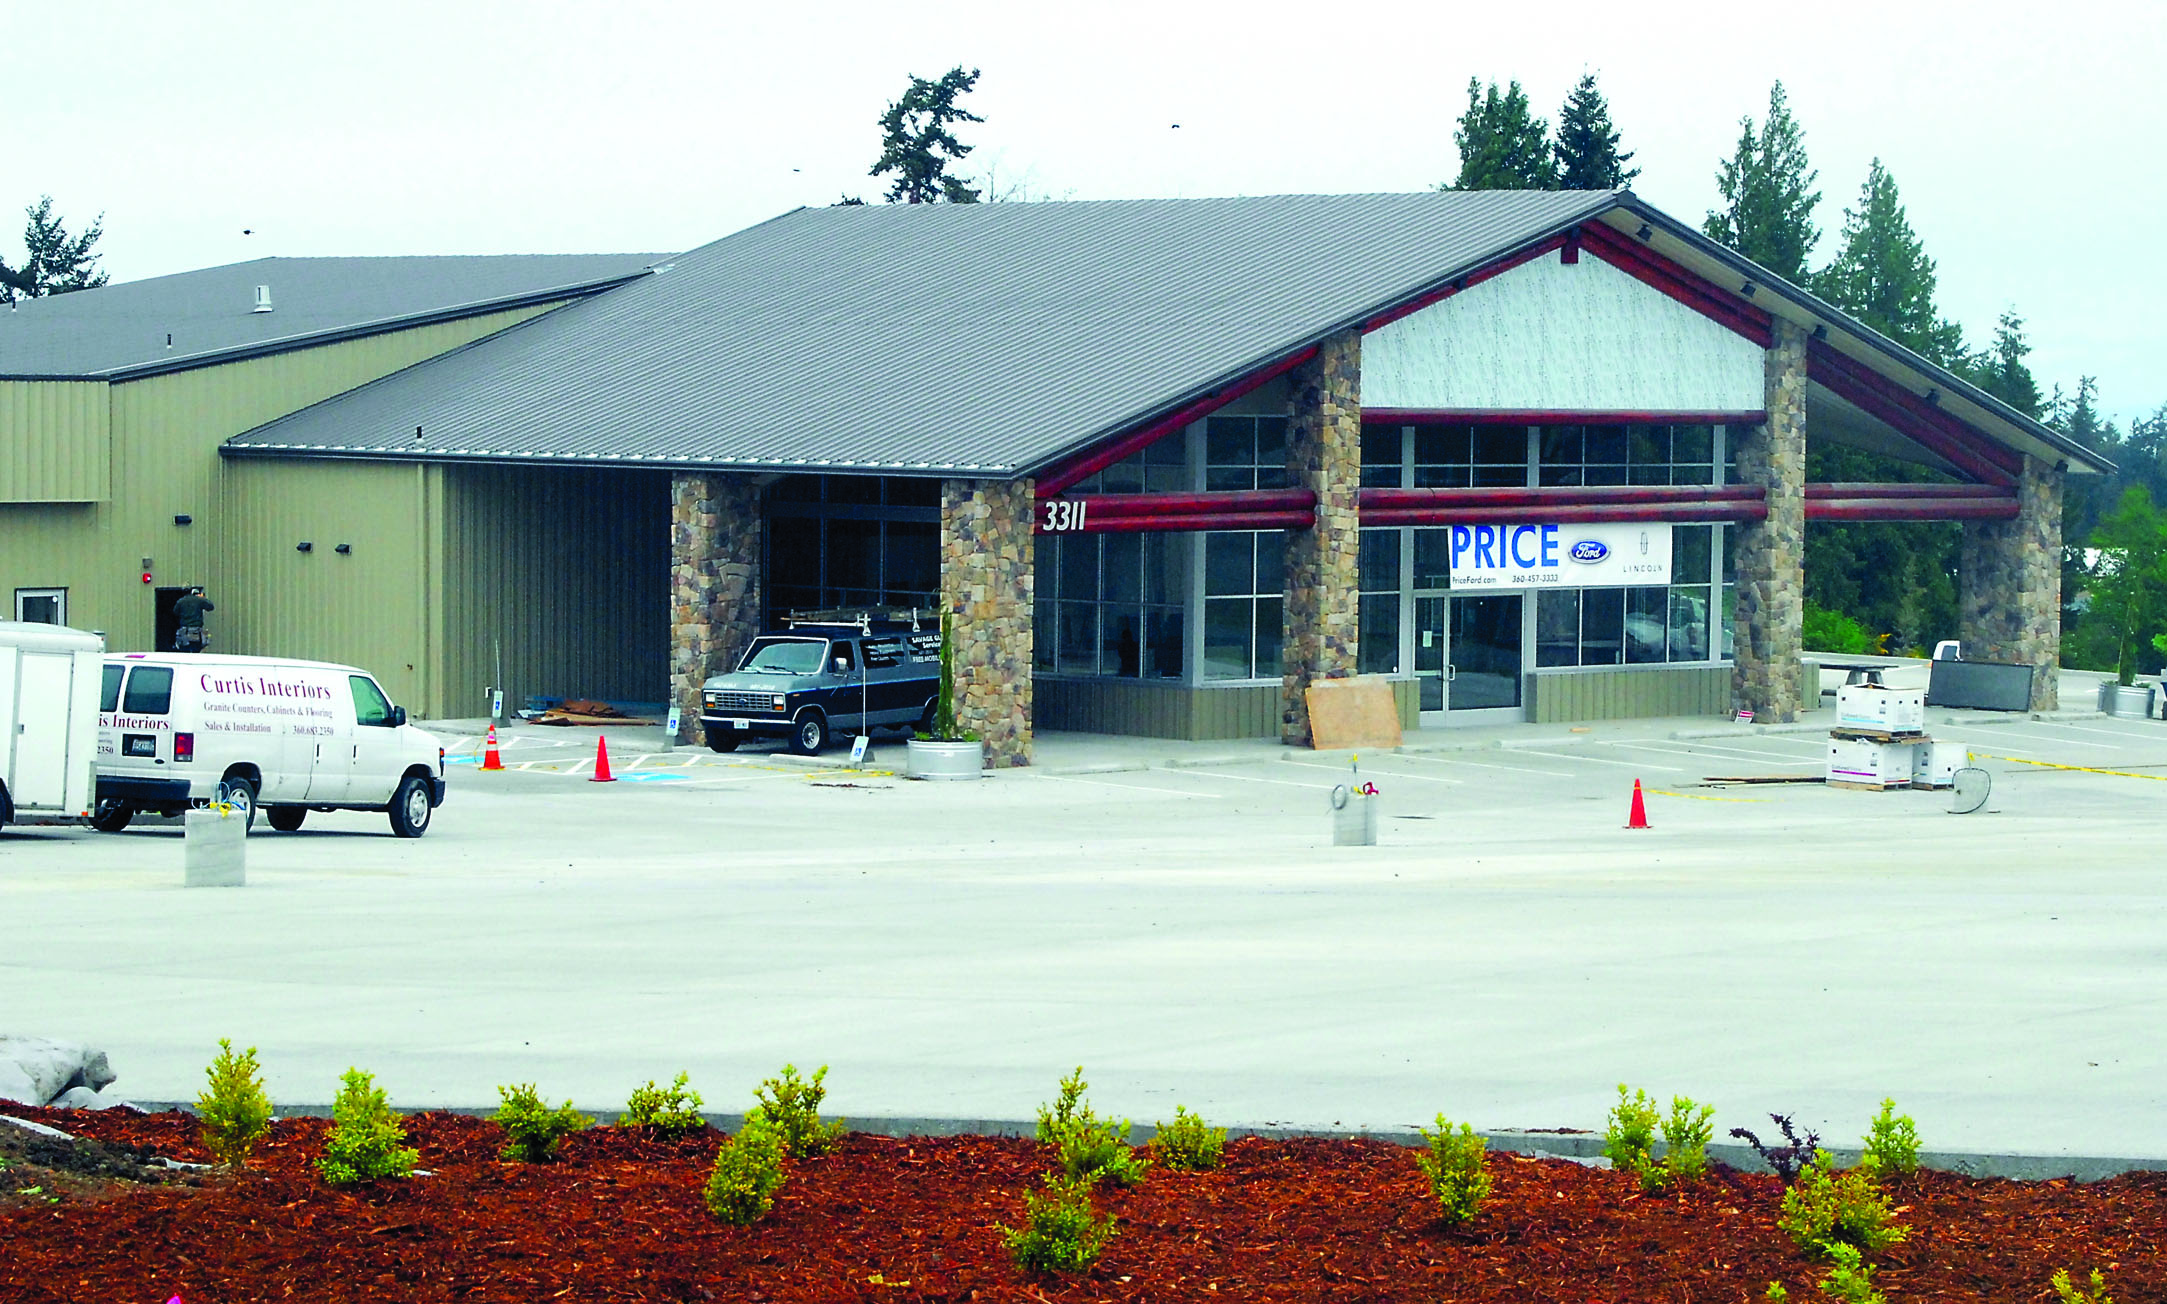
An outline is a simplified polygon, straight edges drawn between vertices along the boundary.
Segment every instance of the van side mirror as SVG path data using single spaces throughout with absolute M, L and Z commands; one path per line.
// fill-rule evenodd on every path
M 840 675 L 847 675 L 850 670 L 850 664 L 847 659 L 839 657 L 833 661 L 833 672 Z
M 404 726 L 407 721 L 407 714 L 404 706 L 392 706 L 388 723 L 394 728 Z

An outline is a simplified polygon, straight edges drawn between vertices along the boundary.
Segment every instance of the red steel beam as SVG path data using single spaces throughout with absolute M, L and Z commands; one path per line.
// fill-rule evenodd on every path
M 1037 477 L 1035 492 L 1038 497 L 1056 496 L 1075 484 L 1256 389 L 1316 356 L 1316 346 L 1310 346 L 1257 370 L 1235 382 L 1168 415 L 1148 423 L 1113 441 L 1058 465 Z
M 1568 237 L 1561 234 L 1453 279 L 1448 285 L 1438 287 L 1385 310 L 1363 322 L 1359 329 L 1365 334 L 1440 302 L 1471 287 L 1551 252 L 1567 248 Z
M 1764 502 L 1739 501 L 1705 502 L 1618 504 L 1567 504 L 1542 507 L 1539 518 L 1542 523 L 1718 522 L 1743 523 L 1764 520 L 1768 511 Z M 1364 526 L 1480 524 L 1515 524 L 1529 522 L 1534 514 L 1526 507 L 1486 507 L 1440 505 L 1420 508 L 1363 508 L 1359 523 Z
M 1815 483 L 1805 485 L 1805 496 L 1809 501 L 1817 499 L 1866 499 L 1911 500 L 1952 498 L 1963 499 L 1989 499 L 2015 501 L 2014 492 L 2008 487 L 1980 484 L 1913 483 Z
M 1907 499 L 1875 498 L 1807 499 L 1804 510 L 1806 520 L 1893 522 L 1998 519 L 2014 519 L 2020 512 L 2015 497 L 1991 499 L 1943 498 Z
M 2013 485 L 2021 470 L 2021 454 L 1998 444 L 1898 384 L 1822 342 L 1811 341 L 1808 354 L 1808 377 L 1880 420 L 1976 480 L 1999 485 Z
M 1591 221 L 1579 227 L 1587 251 L 1766 349 L 1773 344 L 1773 318 L 1766 311 L 1739 301 L 1730 293 L 1602 223 Z
M 1560 486 L 1525 488 L 1431 488 L 1425 489 L 1369 488 L 1360 491 L 1360 504 L 1365 516 L 1371 509 L 1436 511 L 1471 508 L 1546 509 L 1569 506 L 1616 506 L 1763 503 L 1766 495 L 1758 485 L 1704 486 Z
M 1444 424 L 1549 425 L 1692 424 L 1757 425 L 1767 421 L 1766 411 L 1597 411 L 1573 410 L 1439 409 L 1365 407 L 1362 413 L 1364 424 L 1395 425 Z

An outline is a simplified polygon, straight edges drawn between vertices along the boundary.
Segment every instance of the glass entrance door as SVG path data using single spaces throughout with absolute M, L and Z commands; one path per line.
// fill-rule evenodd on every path
M 1415 666 L 1421 712 L 1433 714 L 1430 724 L 1519 718 L 1521 706 L 1524 600 L 1521 594 L 1473 596 L 1418 596 L 1415 600 Z M 1493 715 L 1471 715 L 1475 712 L 1497 712 Z

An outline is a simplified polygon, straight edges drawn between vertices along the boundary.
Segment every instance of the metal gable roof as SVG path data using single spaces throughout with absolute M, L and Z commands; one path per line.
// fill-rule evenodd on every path
M 18 302 L 0 310 L 0 378 L 126 378 L 385 329 L 592 290 L 639 274 L 658 257 L 653 254 L 269 258 Z M 257 286 L 269 287 L 272 311 L 254 312 Z
M 437 459 L 562 460 L 663 465 L 1012 475 L 1164 410 L 1422 289 L 1615 205 L 1612 192 L 1448 192 L 1444 193 L 1024 204 L 845 207 L 797 210 L 681 256 L 649 276 L 251 431 L 226 445 L 229 452 Z

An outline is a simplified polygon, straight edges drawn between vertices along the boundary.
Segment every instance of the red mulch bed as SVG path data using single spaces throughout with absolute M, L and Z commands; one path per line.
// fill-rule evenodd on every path
M 1070 1279 L 1032 1277 L 1013 1266 L 995 1224 L 1021 1222 L 1024 1191 L 1047 1165 L 1047 1149 L 1026 1140 L 976 1137 L 901 1140 L 854 1133 L 832 1155 L 795 1165 L 771 1215 L 749 1228 L 726 1227 L 707 1214 L 699 1193 L 719 1138 L 713 1131 L 672 1144 L 609 1126 L 570 1137 L 559 1162 L 528 1166 L 499 1160 L 500 1129 L 476 1117 L 424 1112 L 406 1120 L 429 1176 L 341 1191 L 325 1187 L 310 1169 L 328 1122 L 282 1119 L 247 1170 L 152 1184 L 100 1174 L 63 1177 L 37 1194 L 17 1193 L 39 1169 L 19 1154 L 0 1178 L 0 1299 L 12 1304 L 310 1301 L 1160 1301 L 1201 1299 L 1375 1301 L 1751 1301 L 1779 1278 L 1804 1302 L 1824 1270 L 1773 1225 L 1781 1188 L 1774 1177 L 1720 1171 L 1682 1194 L 1645 1196 L 1630 1177 L 1566 1162 L 1492 1155 L 1493 1200 L 1468 1230 L 1443 1230 L 1409 1150 L 1377 1141 L 1236 1140 L 1215 1173 L 1152 1172 L 1140 1187 L 1101 1193 L 1120 1228 L 1095 1269 Z M 2167 1302 L 2167 1174 L 2136 1174 L 2094 1184 L 2009 1182 L 1924 1173 L 1893 1188 L 1912 1239 L 1883 1256 L 1875 1281 L 1894 1304 L 1910 1301 L 2049 1301 L 2052 1270 L 2103 1268 L 2117 1304 Z M 183 1160 L 207 1160 L 187 1114 L 14 1112 L 84 1136 Z

